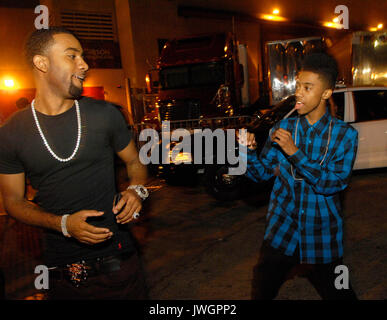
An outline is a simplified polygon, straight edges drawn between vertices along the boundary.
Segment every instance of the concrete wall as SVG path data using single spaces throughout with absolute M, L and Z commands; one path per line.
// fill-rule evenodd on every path
M 15 89 L 22 88 L 33 88 L 34 86 L 32 76 L 27 67 L 23 54 L 23 46 L 25 39 L 33 27 L 35 19 L 33 9 L 0 8 L 0 22 L 1 20 L 0 34 L 0 89 L 5 89 L 4 84 L 4 79 L 13 79 L 15 83 Z
M 23 51 L 23 45 L 28 34 L 34 30 L 34 22 L 37 15 L 34 13 L 34 9 L 27 9 L 5 8 L 0 7 L 0 19 L 1 23 L 0 34 L 0 71 L 0 90 L 5 88 L 4 83 L 4 79 L 13 79 L 15 82 L 15 89 L 26 88 L 34 88 L 35 86 L 32 75 L 24 60 Z M 87 86 L 103 86 L 105 91 L 105 99 L 127 108 L 128 104 L 125 88 L 126 83 L 124 69 L 90 69 L 88 78 L 84 85 Z M 41 0 L 41 4 L 47 5 L 50 13 L 50 25 L 60 25 L 60 10 L 64 9 L 96 11 L 110 11 L 115 12 L 114 7 L 114 2 L 111 0 L 85 0 L 81 1 Z
M 125 77 L 125 73 L 123 69 L 100 69 L 94 68 L 89 71 L 87 80 L 85 82 L 84 86 L 103 86 L 105 91 L 105 100 L 115 103 L 124 107 L 124 108 L 128 108 L 128 101 L 126 96 L 125 85 L 126 82 Z M 114 0 L 81 0 L 83 1 L 75 0 L 49 0 L 52 4 L 52 10 L 55 21 L 56 24 L 60 24 L 60 13 L 62 10 L 83 11 L 106 12 L 112 12 L 115 14 Z M 44 1 L 40 0 L 42 4 Z

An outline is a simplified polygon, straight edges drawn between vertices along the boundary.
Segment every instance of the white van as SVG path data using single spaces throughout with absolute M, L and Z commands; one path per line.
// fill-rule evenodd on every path
M 336 111 L 336 117 L 337 117 L 351 124 L 358 132 L 358 150 L 353 170 L 374 168 L 387 167 L 387 87 L 347 87 L 335 89 L 332 96 Z

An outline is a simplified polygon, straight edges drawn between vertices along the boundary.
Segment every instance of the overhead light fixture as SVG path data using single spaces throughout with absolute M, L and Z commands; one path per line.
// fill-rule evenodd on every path
M 279 9 L 275 8 L 273 11 L 274 16 L 275 15 L 278 15 L 280 13 Z
M 383 25 L 384 24 L 380 23 L 376 26 L 378 27 L 373 27 L 369 28 L 369 31 L 373 32 L 383 29 Z
M 333 22 L 323 22 L 323 26 L 330 28 L 332 28 L 341 29 L 341 25 L 337 23 Z
M 289 20 L 287 18 L 276 15 L 264 14 L 260 14 L 259 17 L 260 19 L 272 21 L 285 21 Z
M 15 88 L 14 87 L 15 85 L 14 80 L 10 79 L 5 79 L 4 82 L 5 87 L 9 89 Z

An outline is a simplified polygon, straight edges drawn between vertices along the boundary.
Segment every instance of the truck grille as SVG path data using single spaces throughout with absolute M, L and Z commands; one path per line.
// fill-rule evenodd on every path
M 162 121 L 184 120 L 193 119 L 198 119 L 200 116 L 200 102 L 196 100 L 183 100 L 181 101 L 176 101 L 172 103 L 164 103 L 160 104 L 160 116 Z

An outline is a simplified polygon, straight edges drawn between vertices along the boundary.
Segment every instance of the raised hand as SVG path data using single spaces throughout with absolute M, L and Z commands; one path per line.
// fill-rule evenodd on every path
M 281 128 L 278 128 L 271 136 L 271 140 L 279 145 L 286 154 L 290 156 L 294 154 L 298 151 L 298 149 L 294 143 L 291 133 Z

